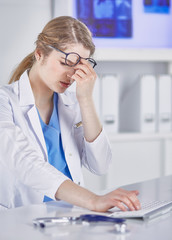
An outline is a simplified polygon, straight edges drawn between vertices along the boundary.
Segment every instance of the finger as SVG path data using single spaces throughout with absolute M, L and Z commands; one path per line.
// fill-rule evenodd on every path
M 95 71 L 94 70 L 90 71 L 87 67 L 88 66 L 84 66 L 83 64 L 78 64 L 77 66 L 79 67 L 77 68 L 75 73 L 76 73 L 84 78 L 86 78 L 86 77 L 92 79 L 92 80 L 96 80 L 97 79 L 97 75 Z M 84 75 L 85 73 L 85 76 Z
M 131 192 L 124 189 L 119 188 L 118 190 L 117 188 L 116 194 L 117 192 L 116 198 L 121 201 L 127 206 L 129 210 L 133 211 L 138 209 L 136 205 L 134 203 L 136 195 L 133 193 L 131 193 Z
M 93 67 L 91 65 L 88 60 L 82 59 L 81 58 L 81 63 L 85 64 L 91 72 L 94 71 Z
M 74 73 L 79 76 L 79 77 L 84 79 L 89 77 L 87 76 L 89 75 L 86 75 L 83 71 L 79 69 L 80 70 L 78 70 Z
M 83 59 L 81 59 L 80 64 L 76 65 L 75 69 L 81 69 L 88 74 L 89 73 L 91 73 L 95 75 L 96 77 L 96 73 L 93 68 L 87 60 Z
M 127 194 L 127 195 L 132 202 L 134 206 L 137 210 L 141 209 L 141 205 L 139 199 L 138 200 L 137 195 L 140 193 L 136 190 L 132 191 L 129 191 L 125 190 Z
M 136 191 L 129 191 L 122 189 L 120 189 L 121 193 L 123 193 L 129 200 L 129 202 L 130 200 L 132 204 L 136 210 L 139 210 L 141 207 L 139 199 L 138 200 L 137 196 L 139 192 L 135 190 Z
M 75 81 L 78 82 L 82 80 L 82 79 L 79 75 L 75 74 L 74 75 L 73 74 L 71 78 Z
M 114 200 L 112 205 L 114 206 L 112 207 L 117 207 L 121 210 L 123 211 L 127 211 L 127 209 L 122 202 L 115 200 Z
M 141 207 L 139 200 L 134 192 L 134 195 L 133 193 L 129 193 L 128 196 L 129 200 L 130 199 L 136 210 L 139 210 Z
M 135 190 L 130 191 L 134 193 L 137 195 L 139 195 L 139 191 Z
M 96 79 L 93 74 L 87 74 L 89 75 L 85 74 L 82 70 L 77 70 L 73 76 L 71 77 L 73 78 L 77 81 L 87 80 L 93 82 L 96 80 Z
M 85 63 L 81 62 L 74 67 L 74 68 L 77 72 L 77 70 L 82 70 L 86 75 L 87 73 L 87 75 L 92 73 L 93 72 L 89 69 L 88 64 L 87 64 L 84 62 Z
M 116 199 L 117 199 L 127 206 L 128 210 L 133 211 L 137 210 L 136 209 L 133 203 L 128 197 L 129 196 L 126 196 L 122 194 L 120 196 L 120 193 L 117 197 L 116 195 Z

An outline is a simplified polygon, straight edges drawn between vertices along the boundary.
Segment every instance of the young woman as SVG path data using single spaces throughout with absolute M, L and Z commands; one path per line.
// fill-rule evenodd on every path
M 140 205 L 137 195 L 138 191 L 128 191 L 121 189 L 115 190 L 103 196 L 99 196 L 87 190 L 83 186 L 83 180 L 81 168 L 83 164 L 86 167 L 92 172 L 99 175 L 105 173 L 111 160 L 111 150 L 103 128 L 97 116 L 92 97 L 92 93 L 96 78 L 96 74 L 94 70 L 96 63 L 94 59 L 90 58 L 93 54 L 95 49 L 90 32 L 84 24 L 77 20 L 71 17 L 64 16 L 52 20 L 47 24 L 39 35 L 36 44 L 35 51 L 26 57 L 19 65 L 11 77 L 10 84 L 0 88 L 0 140 L 1 144 L 0 151 L 0 205 L 4 207 L 9 208 L 30 204 L 39 203 L 52 199 L 56 200 L 58 199 L 66 201 L 72 204 L 87 208 L 96 211 L 106 211 L 110 208 L 116 206 L 125 211 L 127 207 L 131 210 L 139 209 Z M 76 94 L 67 91 L 68 87 L 75 81 L 76 83 Z

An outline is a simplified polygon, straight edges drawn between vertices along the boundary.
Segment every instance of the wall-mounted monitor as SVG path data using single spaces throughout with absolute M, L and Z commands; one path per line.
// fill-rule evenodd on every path
M 88 1 L 80 0 L 76 0 L 76 14 L 77 18 L 84 22 L 90 29 L 92 32 L 94 37 L 97 38 L 131 38 L 132 36 L 132 1 L 130 0 L 117 1 L 115 0 L 86 0 Z
M 67 0 L 70 5 L 70 12 L 69 14 L 81 20 L 89 27 L 93 34 L 95 44 L 97 48 L 97 58 L 100 60 L 135 60 L 168 61 L 172 61 L 172 0 Z

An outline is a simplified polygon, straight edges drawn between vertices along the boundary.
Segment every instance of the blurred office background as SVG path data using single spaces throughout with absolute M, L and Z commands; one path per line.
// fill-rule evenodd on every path
M 113 162 L 106 176 L 96 177 L 83 168 L 86 186 L 90 189 L 96 191 L 109 188 L 114 188 L 127 184 L 167 175 L 172 173 L 172 86 L 171 82 L 172 66 L 172 2 L 159 0 L 63 0 L 0 0 L 0 30 L 1 34 L 0 41 L 0 85 L 8 83 L 11 72 L 20 61 L 35 48 L 34 43 L 38 35 L 46 23 L 52 18 L 63 15 L 68 15 L 76 17 L 84 21 L 92 30 L 95 36 L 94 39 L 97 49 L 94 56 L 98 63 L 96 70 L 98 77 L 95 88 L 94 97 L 97 110 L 103 124 L 106 129 L 111 143 L 113 155 Z M 74 91 L 73 87 L 70 91 Z

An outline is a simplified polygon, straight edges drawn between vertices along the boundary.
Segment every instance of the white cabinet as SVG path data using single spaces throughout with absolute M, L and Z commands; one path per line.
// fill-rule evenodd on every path
M 106 184 L 107 188 L 113 188 L 113 186 L 119 186 L 136 182 L 143 181 L 150 179 L 159 177 L 164 175 L 165 162 L 164 159 L 164 147 L 166 136 L 161 135 L 157 134 L 121 134 L 120 136 L 116 136 L 110 137 L 112 147 L 113 161 L 108 173 L 106 177 Z
M 87 171 L 84 170 L 84 174 L 86 182 L 86 187 L 94 191 L 99 191 L 99 190 L 116 188 L 128 184 L 148 180 L 153 178 L 157 178 L 161 176 L 172 174 L 172 134 L 113 134 L 109 136 L 112 148 L 113 159 L 108 171 L 106 175 L 101 177 L 95 176 Z
M 167 138 L 164 142 L 164 154 L 163 152 L 164 158 L 164 163 L 165 161 L 164 168 L 164 175 L 168 175 L 172 174 L 172 138 L 168 139 Z

